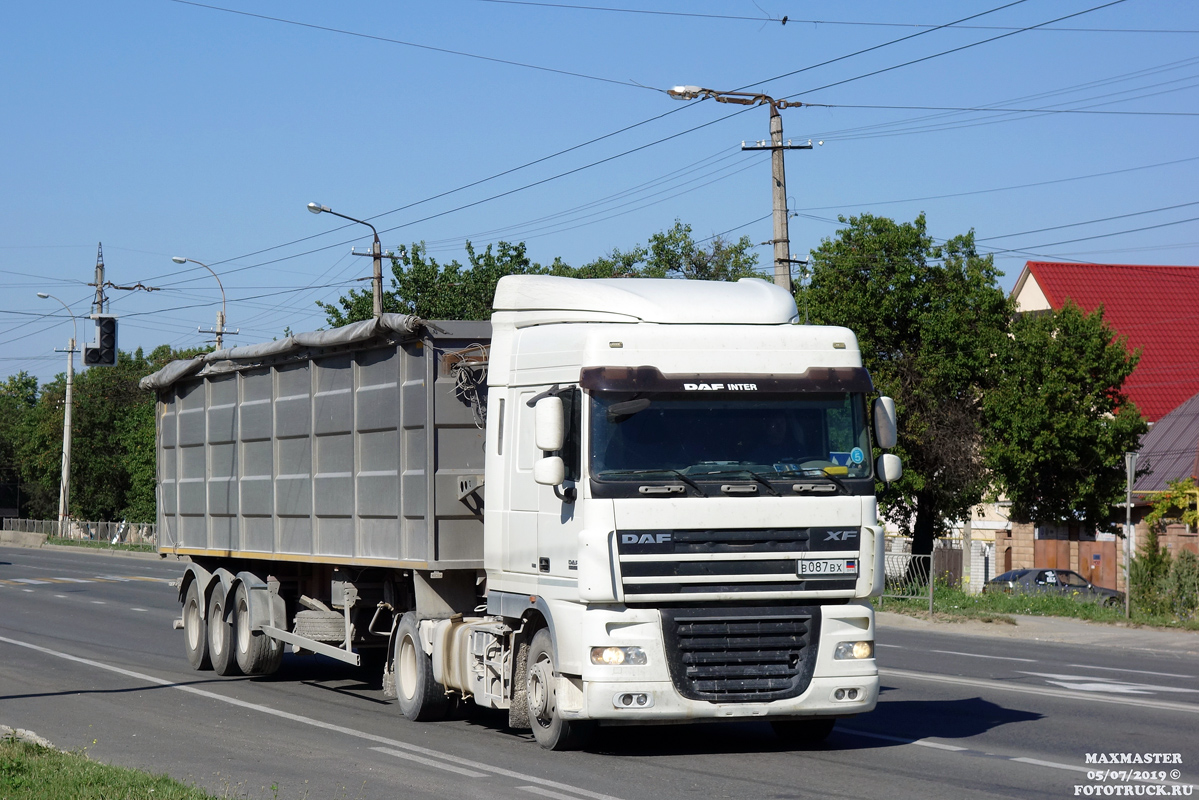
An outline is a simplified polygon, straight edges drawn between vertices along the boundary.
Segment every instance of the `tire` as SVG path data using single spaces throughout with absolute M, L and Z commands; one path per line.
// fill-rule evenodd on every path
M 221 587 L 218 585 L 210 598 L 208 609 L 208 644 L 209 654 L 213 669 L 218 675 L 225 676 L 240 674 L 234 650 L 235 637 L 234 622 L 227 618 L 226 600 L 221 593 Z
M 277 671 L 281 663 L 283 654 L 283 644 L 260 631 L 251 631 L 251 619 L 249 609 L 249 593 L 244 584 L 239 584 L 234 597 L 233 610 L 234 639 L 237 665 L 245 675 L 268 675 Z
M 788 745 L 803 747 L 809 747 L 818 745 L 824 742 L 833 730 L 836 719 L 815 719 L 813 720 L 799 720 L 775 721 L 771 723 L 777 737 Z
M 434 681 L 430 656 L 425 653 L 420 642 L 418 619 L 412 611 L 402 616 L 395 633 L 395 662 L 394 669 L 397 698 L 400 710 L 406 718 L 412 721 L 430 721 L 442 719 L 447 715 L 450 703 L 443 686 Z
M 556 670 L 554 665 L 552 639 L 548 629 L 543 628 L 536 633 L 529 647 L 526 671 L 526 698 L 529 722 L 536 740 L 544 748 L 550 750 L 569 750 L 578 749 L 585 745 L 595 726 L 593 722 L 566 720 L 558 714 L 556 696 Z
M 186 591 L 182 609 L 185 651 L 189 663 L 194 670 L 211 670 L 212 666 L 209 656 L 207 627 L 200 603 L 200 588 L 198 582 L 192 580 Z

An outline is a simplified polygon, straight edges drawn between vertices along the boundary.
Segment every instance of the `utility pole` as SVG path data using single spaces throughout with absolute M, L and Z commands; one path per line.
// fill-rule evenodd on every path
M 102 252 L 102 243 L 98 243 L 97 263 L 95 269 L 95 282 L 89 285 L 96 287 L 96 293 L 92 308 L 92 315 L 101 315 L 106 313 L 107 299 L 104 292 L 105 286 L 105 269 Z
M 352 252 L 352 255 L 364 256 L 369 255 L 373 257 L 373 276 L 372 280 L 373 292 L 373 316 L 377 319 L 381 317 L 383 312 L 382 299 L 382 251 L 377 229 L 369 222 L 362 220 L 337 212 L 326 206 L 313 202 L 307 205 L 308 210 L 313 214 L 327 213 L 371 228 L 373 235 L 372 249 L 370 254 Z
M 789 248 L 789 230 L 784 153 L 788 149 L 813 149 L 811 142 L 796 145 L 789 141 L 784 144 L 782 120 L 777 107 L 779 101 L 767 100 L 770 104 L 770 145 L 762 142 L 752 145 L 742 144 L 742 150 L 770 150 L 772 163 L 773 245 L 775 284 L 791 292 L 791 265 L 796 262 L 791 259 Z
M 1124 546 L 1124 564 L 1125 606 L 1126 618 L 1130 617 L 1131 574 L 1130 567 L 1134 550 L 1133 546 L 1134 532 L 1132 521 L 1132 489 L 1136 475 L 1136 465 L 1138 457 L 1138 453 L 1134 451 L 1125 452 L 1126 476 L 1126 520 Z
M 73 378 L 74 374 L 73 357 L 76 350 L 77 328 L 74 314 L 61 298 L 39 291 L 36 296 L 43 299 L 53 299 L 59 302 L 71 317 L 73 325 L 73 334 L 66 351 L 68 355 L 68 364 L 64 408 L 63 440 L 60 491 L 58 516 L 59 522 L 58 536 L 64 536 L 63 528 L 69 516 L 69 502 L 71 459 L 73 390 Z M 101 261 L 98 268 L 98 274 L 102 276 L 103 266 Z M 63 351 L 56 348 L 56 352 Z
M 721 92 L 694 86 L 676 86 L 667 92 L 672 98 L 688 100 L 703 97 L 710 97 L 718 102 L 742 105 L 755 105 L 768 104 L 770 108 L 770 142 L 760 141 L 748 146 L 743 140 L 741 150 L 770 150 L 772 154 L 772 191 L 773 225 L 774 283 L 792 292 L 791 272 L 792 263 L 807 263 L 791 259 L 789 247 L 789 231 L 784 154 L 784 150 L 813 149 L 812 141 L 800 144 L 784 143 L 782 121 L 779 109 L 802 106 L 800 102 L 772 98 L 767 95 L 741 92 Z

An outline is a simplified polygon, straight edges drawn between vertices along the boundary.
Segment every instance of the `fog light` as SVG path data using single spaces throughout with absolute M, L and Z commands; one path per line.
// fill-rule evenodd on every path
M 637 707 L 648 708 L 654 706 L 653 697 L 651 693 L 620 693 L 613 696 L 613 705 L 618 708 L 628 708 Z
M 857 641 L 855 642 L 841 642 L 837 644 L 834 653 L 834 659 L 842 660 L 851 659 L 867 659 L 873 657 L 873 641 Z
M 623 647 L 610 646 L 606 647 L 592 647 L 590 656 L 592 664 L 613 666 L 624 665 L 644 665 L 648 662 L 645 653 L 640 647 Z
M 834 694 L 835 699 L 839 700 L 843 700 L 845 698 L 846 692 L 844 689 L 837 689 Z
M 858 689 L 848 689 L 847 695 L 849 700 L 856 700 L 858 695 Z

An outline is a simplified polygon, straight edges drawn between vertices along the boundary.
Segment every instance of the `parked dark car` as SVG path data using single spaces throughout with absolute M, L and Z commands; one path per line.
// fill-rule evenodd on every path
M 1054 593 L 1084 601 L 1100 602 L 1111 606 L 1122 605 L 1124 601 L 1124 593 L 1115 590 L 1097 586 L 1071 570 L 1034 568 L 1013 570 L 995 577 L 985 584 L 984 592 L 1000 592 L 1014 594 Z

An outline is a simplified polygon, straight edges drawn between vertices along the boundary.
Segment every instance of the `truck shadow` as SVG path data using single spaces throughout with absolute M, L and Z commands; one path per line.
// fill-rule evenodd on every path
M 1036 721 L 1044 718 L 1042 714 L 1006 708 L 981 698 L 936 700 L 880 702 L 873 712 L 840 722 L 824 743 L 808 746 L 790 744 L 779 739 L 767 722 L 702 723 L 670 727 L 650 726 L 600 728 L 586 749 L 591 752 L 613 755 L 661 756 L 800 751 L 836 751 L 895 747 L 928 737 L 940 740 L 968 739 L 1004 725 Z

